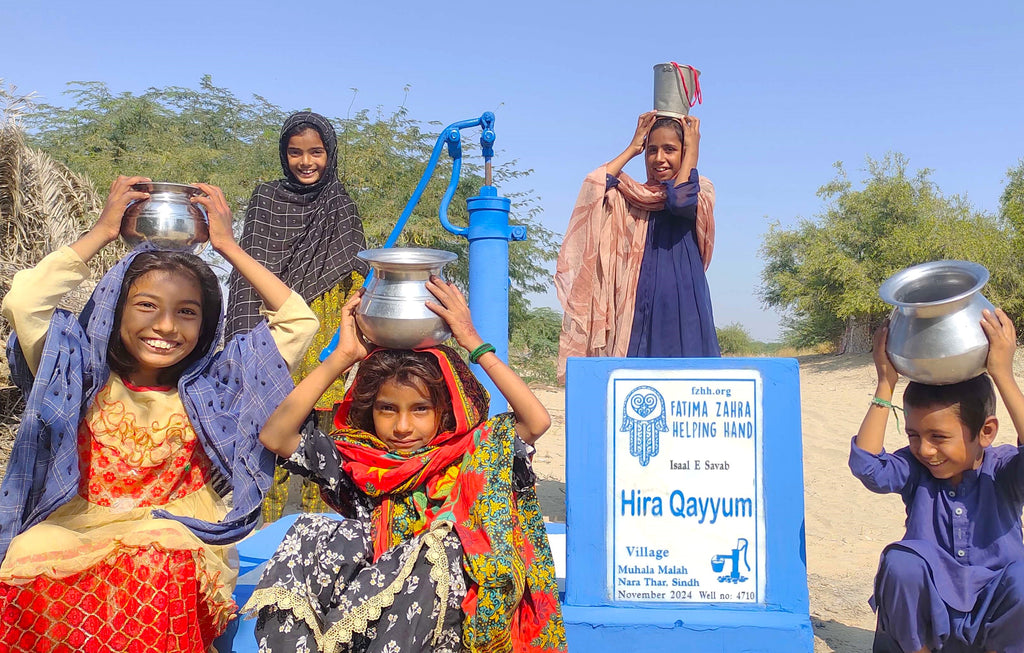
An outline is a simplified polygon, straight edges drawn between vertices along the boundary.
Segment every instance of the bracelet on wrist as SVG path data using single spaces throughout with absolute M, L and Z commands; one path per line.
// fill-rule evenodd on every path
M 485 342 L 473 350 L 468 357 L 470 362 L 474 364 L 478 363 L 480 357 L 489 352 L 496 352 L 496 349 L 494 345 Z
M 887 408 L 893 409 L 893 414 L 896 420 L 897 428 L 900 428 L 899 417 L 899 411 L 903 410 L 902 408 L 893 404 L 889 401 L 876 396 L 872 396 L 871 405 L 875 405 Z

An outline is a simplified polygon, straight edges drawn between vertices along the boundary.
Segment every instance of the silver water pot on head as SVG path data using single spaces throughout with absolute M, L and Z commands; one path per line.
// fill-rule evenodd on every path
M 886 351 L 896 370 L 913 381 L 934 385 L 952 384 L 975 377 L 985 371 L 989 344 L 981 325 L 983 309 L 994 311 L 994 307 L 980 292 L 989 279 L 989 271 L 981 265 L 966 261 L 944 260 L 915 265 L 894 274 L 881 285 L 879 293 L 882 300 L 895 306 L 889 321 Z
M 203 206 L 190 202 L 191 198 L 203 194 L 199 187 L 169 182 L 141 182 L 132 185 L 132 189 L 149 193 L 150 198 L 133 202 L 127 208 L 122 219 L 120 235 L 131 247 L 147 240 L 162 249 L 190 251 L 197 254 L 209 240 L 209 231 L 206 212 Z
M 361 251 L 356 255 L 371 266 L 373 275 L 356 313 L 356 324 L 367 339 L 384 348 L 409 349 L 433 346 L 442 343 L 452 336 L 447 324 L 442 318 L 425 306 L 426 301 L 439 302 L 426 288 L 426 281 L 433 275 L 440 276 L 443 267 L 457 258 L 456 254 L 447 251 L 421 248 L 388 248 Z

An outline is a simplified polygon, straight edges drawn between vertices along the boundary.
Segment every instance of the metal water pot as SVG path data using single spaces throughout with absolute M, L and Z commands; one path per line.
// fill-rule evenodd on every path
M 980 292 L 989 279 L 989 271 L 981 265 L 966 261 L 944 260 L 915 265 L 894 274 L 881 285 L 879 293 L 882 300 L 895 306 L 890 318 L 886 350 L 897 371 L 912 380 L 931 385 L 946 385 L 970 379 L 985 371 L 989 344 L 981 325 L 983 309 L 994 311 L 994 307 Z
M 189 199 L 204 193 L 196 186 L 166 182 L 143 182 L 132 185 L 132 189 L 150 193 L 150 198 L 130 203 L 122 219 L 120 235 L 132 247 L 147 240 L 162 249 L 181 250 L 199 252 L 210 239 L 206 211 L 201 205 L 193 204 Z
M 654 108 L 659 116 L 682 118 L 688 115 L 691 107 L 696 103 L 700 101 L 699 70 L 691 66 L 672 63 L 658 63 L 654 67 Z
M 382 347 L 400 349 L 422 348 L 439 344 L 451 337 L 451 332 L 444 320 L 424 305 L 426 301 L 439 302 L 427 289 L 425 284 L 432 274 L 440 276 L 443 267 L 457 258 L 456 254 L 446 251 L 421 248 L 388 248 L 361 251 L 356 255 L 371 266 L 373 276 L 356 314 L 356 324 L 368 340 Z

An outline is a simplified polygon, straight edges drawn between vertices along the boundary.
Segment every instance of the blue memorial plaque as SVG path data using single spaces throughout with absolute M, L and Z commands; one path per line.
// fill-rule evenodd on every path
M 609 597 L 613 602 L 652 602 L 671 603 L 712 602 L 762 603 L 764 592 L 764 513 L 762 487 L 762 380 L 758 370 L 708 370 L 683 374 L 676 370 L 625 369 L 614 370 L 609 377 L 607 423 L 612 427 L 607 438 L 611 497 L 608 522 L 610 526 Z
M 688 650 L 813 651 L 804 554 L 802 467 L 798 367 L 793 359 L 569 359 L 566 390 L 567 484 L 567 525 L 565 617 L 571 651 L 642 651 Z

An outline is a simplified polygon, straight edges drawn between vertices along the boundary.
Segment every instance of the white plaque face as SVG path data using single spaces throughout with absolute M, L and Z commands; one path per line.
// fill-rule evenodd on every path
M 674 603 L 763 603 L 765 582 L 765 552 L 762 480 L 762 379 L 757 370 L 618 370 L 611 373 L 608 389 L 609 459 L 609 599 L 615 602 Z

